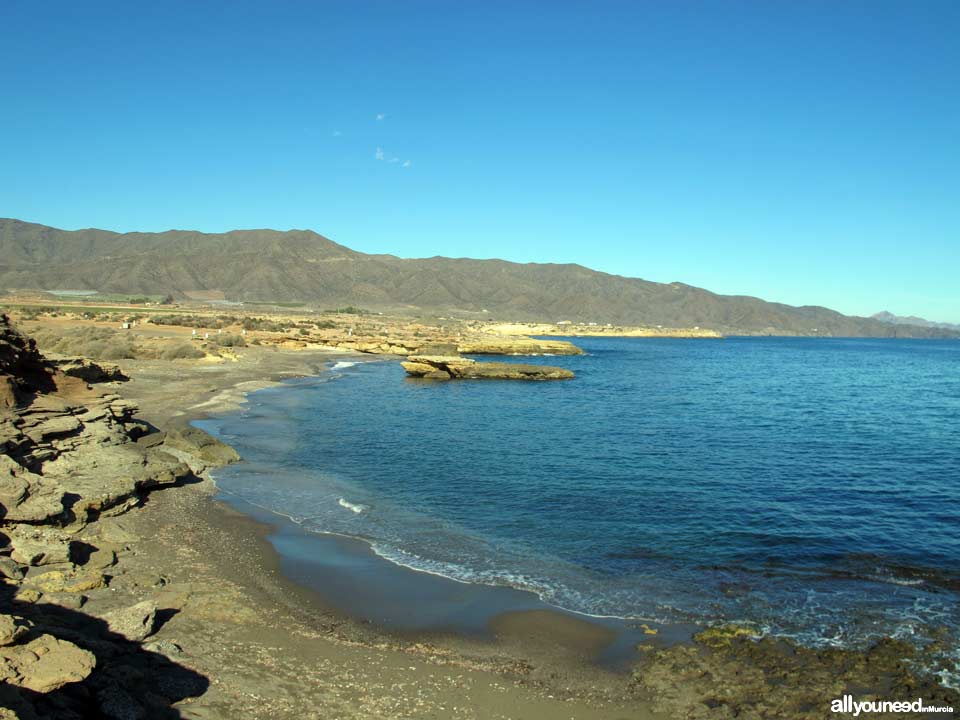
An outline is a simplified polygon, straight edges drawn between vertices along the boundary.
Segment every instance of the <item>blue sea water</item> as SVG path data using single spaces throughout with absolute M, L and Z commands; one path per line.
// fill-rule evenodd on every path
M 327 374 L 256 393 L 242 411 L 205 424 L 239 449 L 246 461 L 218 472 L 217 484 L 251 502 L 288 515 L 308 529 L 366 538 L 379 554 L 396 562 L 466 581 L 528 588 L 556 606 L 588 614 L 671 622 L 743 622 L 811 644 L 857 645 L 882 635 L 923 638 L 936 626 L 958 631 L 960 617 L 960 341 L 736 338 L 716 340 L 577 338 L 587 355 L 547 359 L 576 371 L 572 381 L 533 383 L 494 381 L 442 382 L 407 380 L 397 362 L 339 363 Z

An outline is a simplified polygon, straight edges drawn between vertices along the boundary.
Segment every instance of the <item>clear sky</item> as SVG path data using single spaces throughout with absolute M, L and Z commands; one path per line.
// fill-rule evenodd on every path
M 488 0 L 288 2 L 130 2 L 1 0 L 0 16 L 0 215 L 71 229 L 97 227 L 116 230 L 310 228 L 354 249 L 408 256 L 445 255 L 579 263 L 609 272 L 666 282 L 678 280 L 720 292 L 751 294 L 793 304 L 822 304 L 856 315 L 884 310 L 960 323 L 960 1 L 809 0 L 606 2 Z

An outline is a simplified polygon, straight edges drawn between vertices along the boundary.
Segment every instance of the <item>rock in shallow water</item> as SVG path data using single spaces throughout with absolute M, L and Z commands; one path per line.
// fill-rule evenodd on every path
M 497 379 L 542 380 L 569 379 L 574 377 L 574 373 L 567 369 L 551 366 L 495 362 L 478 362 L 472 359 L 455 356 L 439 356 L 421 355 L 410 357 L 400 364 L 411 377 L 439 379 Z

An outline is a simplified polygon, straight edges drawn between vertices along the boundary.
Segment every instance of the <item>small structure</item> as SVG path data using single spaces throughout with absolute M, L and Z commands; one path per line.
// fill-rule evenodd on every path
M 127 322 L 123 322 L 121 325 L 121 329 L 127 330 L 131 328 L 131 323 Z

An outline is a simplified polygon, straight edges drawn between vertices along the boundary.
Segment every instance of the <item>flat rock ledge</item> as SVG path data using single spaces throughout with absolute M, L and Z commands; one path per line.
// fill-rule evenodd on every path
M 458 356 L 415 355 L 400 363 L 410 377 L 445 380 L 454 379 L 500 379 L 523 380 L 548 380 L 571 379 L 575 374 L 569 370 L 552 366 L 495 362 L 479 362 L 472 359 Z

